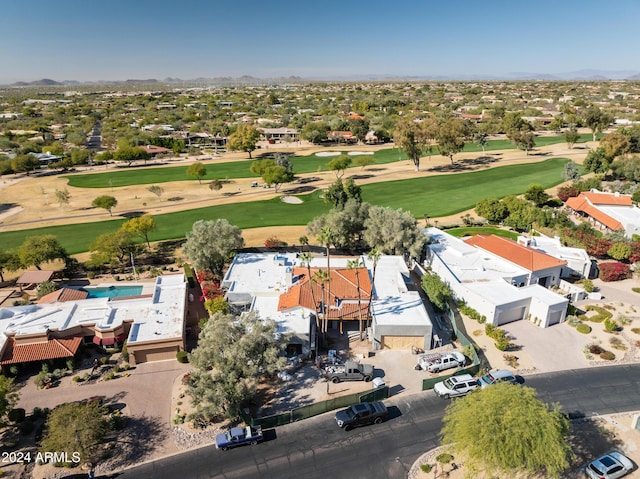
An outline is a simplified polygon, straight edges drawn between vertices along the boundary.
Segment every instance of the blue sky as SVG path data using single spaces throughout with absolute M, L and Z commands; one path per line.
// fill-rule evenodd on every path
M 104 1 L 60 0 L 2 0 L 0 19 L 0 83 L 51 78 L 57 80 L 114 80 L 175 77 L 184 78 L 252 75 L 260 78 L 295 75 L 306 77 L 345 77 L 357 75 L 500 75 L 512 72 L 556 73 L 587 69 L 640 71 L 640 35 L 637 25 L 640 14 L 639 0 L 616 0 L 609 2 L 590 0 L 438 0 L 351 1 L 275 0 L 260 2 L 252 0 L 114 0 Z

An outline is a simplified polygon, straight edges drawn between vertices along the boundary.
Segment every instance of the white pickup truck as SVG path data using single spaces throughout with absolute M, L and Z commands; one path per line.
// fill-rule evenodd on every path
M 454 352 L 438 354 L 424 354 L 419 356 L 418 360 L 418 364 L 422 370 L 425 370 L 432 373 L 436 373 L 451 368 L 462 366 L 466 363 L 466 358 L 461 352 L 454 351 Z

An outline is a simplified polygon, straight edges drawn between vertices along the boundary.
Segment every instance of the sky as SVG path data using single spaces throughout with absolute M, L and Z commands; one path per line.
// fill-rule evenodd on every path
M 90 81 L 108 80 L 216 77 L 248 75 L 265 78 L 296 76 L 307 78 L 343 78 L 367 75 L 428 76 L 504 75 L 512 72 L 561 73 L 586 69 L 640 71 L 640 1 L 636 0 L 437 0 L 321 0 L 273 0 L 261 2 L 254 0 L 93 0 L 1 0 L 0 83 L 44 79 Z

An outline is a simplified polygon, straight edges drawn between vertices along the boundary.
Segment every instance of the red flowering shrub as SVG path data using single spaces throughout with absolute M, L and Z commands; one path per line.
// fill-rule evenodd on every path
M 219 279 L 212 273 L 209 271 L 205 270 L 203 271 L 198 271 L 196 277 L 197 275 L 198 282 L 200 283 L 217 280 Z
M 607 282 L 614 281 L 618 281 L 630 278 L 631 277 L 631 273 L 629 265 L 623 263 L 617 262 L 611 262 L 599 264 L 599 278 L 603 281 Z
M 568 198 L 573 197 L 577 197 L 580 192 L 576 186 L 572 184 L 572 185 L 563 186 L 558 188 L 557 196 L 561 201 L 566 202 Z
M 573 230 L 565 229 L 562 233 L 563 238 L 568 244 L 584 248 L 589 255 L 597 257 L 608 257 L 607 253 L 613 243 L 609 240 L 604 238 L 599 234 L 592 230 L 587 230 L 577 229 Z
M 275 236 L 271 236 L 265 240 L 264 246 L 268 248 L 275 248 L 283 246 L 286 246 L 286 242 L 284 242 L 277 237 Z
M 631 255 L 629 256 L 629 260 L 631 263 L 635 263 L 639 261 L 640 261 L 640 241 L 635 241 L 631 243 Z

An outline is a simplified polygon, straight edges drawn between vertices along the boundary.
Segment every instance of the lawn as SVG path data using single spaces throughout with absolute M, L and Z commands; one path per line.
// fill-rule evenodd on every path
M 517 241 L 518 233 L 511 231 L 498 228 L 488 227 L 461 227 L 457 228 L 447 229 L 446 232 L 456 237 L 461 238 L 467 236 L 472 236 L 478 234 L 491 235 L 491 234 L 504 237 L 515 240 Z
M 371 203 L 411 211 L 416 218 L 422 218 L 426 213 L 432 218 L 450 215 L 472 208 L 479 200 L 489 196 L 497 198 L 524 192 L 531 183 L 540 183 L 545 189 L 561 182 L 564 165 L 568 160 L 561 158 L 552 158 L 542 162 L 505 166 L 474 172 L 432 176 L 363 185 L 363 199 Z M 320 191 L 299 197 L 305 201 L 303 205 L 284 203 L 278 198 L 267 200 L 214 206 L 158 215 L 154 215 L 159 229 L 149 236 L 152 241 L 183 238 L 194 222 L 201 219 L 225 218 L 242 229 L 256 227 L 286 225 L 304 225 L 314 217 L 327 212 L 329 208 L 320 197 Z M 68 225 L 0 233 L 0 243 L 8 249 L 15 248 L 28 236 L 44 234 L 55 234 L 70 254 L 87 251 L 89 243 L 102 233 L 118 229 L 123 219 L 103 222 Z
M 161 167 L 155 167 L 151 163 L 147 166 L 135 168 L 113 167 L 112 171 L 92 174 L 80 174 L 64 176 L 68 181 L 69 186 L 84 188 L 107 188 L 128 186 L 142 184 L 154 184 L 177 181 L 196 181 L 194 177 L 190 177 L 186 173 L 187 166 Z M 213 179 L 253 178 L 259 178 L 249 170 L 251 161 L 247 160 L 219 163 L 213 160 L 204 162 L 207 169 L 207 174 L 202 181 L 209 181 Z M 300 174 L 328 171 L 327 165 L 333 157 L 324 157 L 312 154 L 305 156 L 297 156 L 291 157 L 295 173 Z M 376 151 L 372 156 L 373 164 L 383 164 L 406 160 L 404 152 L 395 148 L 389 148 Z M 489 140 L 484 151 L 490 151 L 514 149 L 513 145 L 509 140 Z M 565 142 L 563 136 L 536 137 L 536 146 L 544 146 Z M 483 150 L 474 143 L 467 143 L 463 152 L 479 152 Z M 582 134 L 579 142 L 591 140 L 591 134 Z M 438 155 L 436 148 L 425 156 L 433 156 Z M 334 150 L 339 152 L 339 147 Z M 354 160 L 358 157 L 353 155 Z

